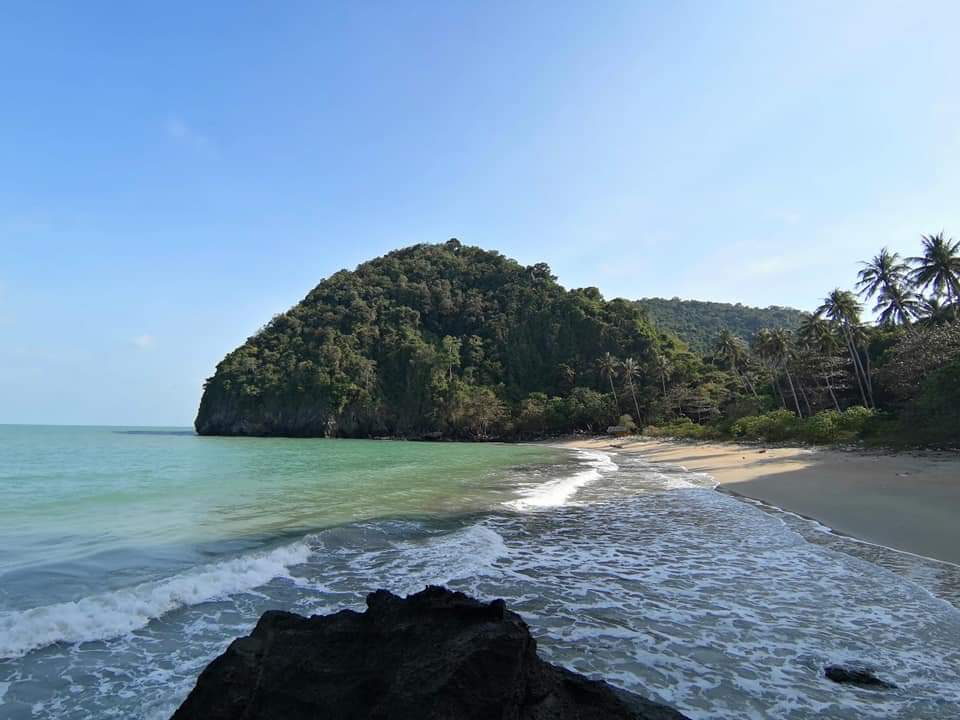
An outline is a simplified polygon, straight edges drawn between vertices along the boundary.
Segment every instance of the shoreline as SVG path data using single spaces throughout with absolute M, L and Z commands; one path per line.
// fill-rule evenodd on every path
M 717 481 L 717 491 L 748 498 L 815 521 L 843 536 L 930 559 L 960 566 L 960 455 L 883 454 L 857 450 L 848 451 L 794 447 L 767 447 L 718 442 L 688 443 L 661 439 L 600 437 L 560 440 L 554 446 L 641 454 L 650 462 L 667 464 L 710 475 Z

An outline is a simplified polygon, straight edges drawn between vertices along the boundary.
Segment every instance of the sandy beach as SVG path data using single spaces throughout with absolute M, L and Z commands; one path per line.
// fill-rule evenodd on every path
M 767 448 L 729 443 L 686 443 L 648 439 L 614 439 L 607 437 L 564 441 L 561 446 L 640 453 L 652 461 L 681 466 L 694 471 L 708 473 L 718 481 L 721 490 L 759 500 L 817 520 L 839 532 L 871 542 L 960 565 L 960 456 L 895 454 L 801 448 Z

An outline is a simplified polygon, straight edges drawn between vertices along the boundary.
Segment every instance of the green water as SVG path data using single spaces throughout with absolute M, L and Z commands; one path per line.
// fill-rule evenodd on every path
M 628 454 L 510 445 L 199 437 L 184 429 L 0 427 L 0 720 L 168 719 L 208 663 L 271 608 L 311 615 L 362 608 L 367 593 L 381 587 L 403 595 L 440 583 L 482 598 L 502 597 L 527 620 L 546 659 L 672 704 L 696 720 L 755 718 L 863 720 L 952 718 L 960 700 L 960 610 L 935 595 L 960 586 L 955 569 L 828 534 L 815 522 L 744 503 L 713 490 L 711 478 Z M 822 676 L 825 664 L 863 662 L 899 686 L 896 691 L 874 692 L 838 687 Z
M 275 537 L 376 517 L 462 512 L 483 509 L 511 495 L 509 468 L 554 461 L 560 453 L 543 447 L 485 444 L 423 443 L 354 440 L 198 437 L 189 429 L 0 426 L 0 548 L 0 572 L 44 564 L 80 560 L 112 551 L 172 547 L 232 541 L 260 542 Z

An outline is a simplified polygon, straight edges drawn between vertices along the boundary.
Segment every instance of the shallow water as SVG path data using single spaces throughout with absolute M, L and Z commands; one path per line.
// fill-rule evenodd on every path
M 960 612 L 943 598 L 956 586 L 956 570 L 831 535 L 808 521 L 716 493 L 708 477 L 648 463 L 640 457 L 513 446 L 197 438 L 190 435 L 123 435 L 107 430 L 61 430 L 60 451 L 34 460 L 0 428 L 0 544 L 15 549 L 0 559 L 0 663 L 0 718 L 166 718 L 188 691 L 200 669 L 269 607 L 316 613 L 363 605 L 364 593 L 381 586 L 403 594 L 440 582 L 482 597 L 501 597 L 525 616 L 549 659 L 674 705 L 695 718 L 944 718 L 955 714 L 960 698 Z M 867 663 L 899 689 L 879 692 L 837 686 L 821 677 L 823 665 L 848 660 Z M 81 443 L 79 469 L 70 470 L 69 442 Z M 38 498 L 48 486 L 71 499 Z

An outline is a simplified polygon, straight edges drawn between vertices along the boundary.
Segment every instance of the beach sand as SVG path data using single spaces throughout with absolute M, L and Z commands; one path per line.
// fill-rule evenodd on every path
M 640 453 L 650 461 L 677 465 L 713 476 L 719 484 L 719 489 L 765 502 L 816 520 L 837 531 L 867 541 L 960 565 L 960 456 L 947 454 L 898 454 L 799 448 L 767 448 L 729 443 L 685 443 L 662 440 L 606 437 L 563 441 L 560 446 Z

